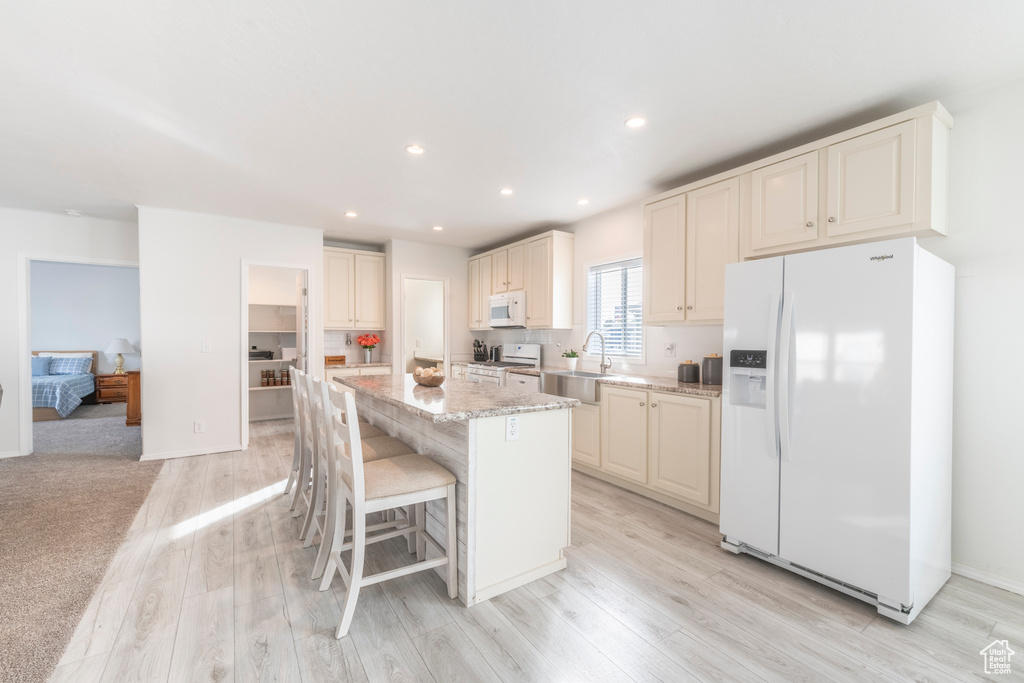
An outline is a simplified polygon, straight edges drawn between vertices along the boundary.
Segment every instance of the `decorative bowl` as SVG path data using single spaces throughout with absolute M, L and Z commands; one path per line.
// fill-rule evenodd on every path
M 445 382 L 445 375 L 433 375 L 429 377 L 418 376 L 414 374 L 413 377 L 416 382 L 417 383 L 423 386 L 430 387 L 439 387 Z

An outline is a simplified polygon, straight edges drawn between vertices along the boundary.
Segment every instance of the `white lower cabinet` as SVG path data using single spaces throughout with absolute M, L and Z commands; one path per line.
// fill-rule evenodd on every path
M 670 505 L 717 520 L 719 505 L 721 398 L 695 396 L 618 387 L 601 384 L 599 406 L 583 404 L 574 408 L 572 458 L 575 467 Z
M 450 377 L 457 379 L 466 379 L 467 365 L 463 363 L 458 364 L 452 364 L 450 368 Z
M 597 468 L 601 466 L 600 435 L 600 406 L 591 404 L 582 403 L 573 409 L 572 426 L 572 462 Z
M 601 420 L 602 468 L 609 473 L 643 484 L 647 484 L 647 391 L 601 386 L 600 390 Z
M 378 367 L 348 368 L 339 368 L 335 369 L 329 368 L 325 370 L 325 375 L 331 383 L 335 377 L 354 376 L 383 375 L 388 375 L 392 373 L 391 366 L 380 366 Z M 342 385 L 335 385 L 337 388 L 352 392 L 351 389 Z
M 711 402 L 706 399 L 679 395 L 650 393 L 649 434 L 650 486 L 703 506 L 710 505 L 710 487 L 711 441 L 710 436 L 711 414 Z

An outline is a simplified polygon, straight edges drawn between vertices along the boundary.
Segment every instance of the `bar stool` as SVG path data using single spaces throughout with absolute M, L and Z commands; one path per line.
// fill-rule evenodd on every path
M 327 511 L 327 469 L 329 447 L 326 434 L 329 427 L 327 410 L 329 399 L 325 405 L 327 383 L 314 376 L 306 374 L 305 378 L 306 388 L 305 395 L 309 416 L 305 423 L 311 434 L 310 445 L 312 465 L 311 479 L 312 493 L 308 500 L 308 505 L 300 537 L 305 548 L 311 546 L 318 535 L 321 539 L 320 550 L 310 578 L 315 579 L 321 575 L 326 564 L 332 536 L 328 531 L 331 518 Z M 371 427 L 370 432 L 375 431 L 382 435 L 367 439 L 363 444 L 363 451 L 367 460 L 378 460 L 408 454 L 414 452 L 406 444 Z M 415 551 L 410 541 L 410 553 Z M 402 517 L 409 517 L 407 512 Z
M 341 575 L 347 587 L 336 637 L 341 638 L 348 632 L 361 588 L 405 575 L 447 565 L 447 587 L 450 598 L 458 597 L 456 513 L 456 480 L 454 475 L 425 456 L 416 453 L 364 462 L 355 402 L 351 393 L 339 391 L 334 386 L 326 386 L 323 403 L 331 408 L 325 414 L 325 437 L 329 445 L 328 482 L 328 498 L 332 521 L 332 540 L 320 590 L 328 589 L 336 572 Z M 415 534 L 417 562 L 371 575 L 364 575 L 365 546 L 400 536 Z M 446 510 L 446 549 L 425 531 L 425 502 L 444 499 Z M 366 515 L 405 506 L 415 506 L 415 521 L 411 518 L 366 526 Z M 343 542 L 346 537 L 346 503 L 352 507 L 351 541 Z M 431 560 L 425 559 L 427 543 L 443 555 Z M 341 552 L 352 550 L 348 568 L 343 561 Z
M 298 388 L 300 384 L 296 379 L 304 373 L 291 365 L 289 375 L 293 380 L 291 386 L 291 393 L 293 409 L 294 435 L 294 443 L 293 458 L 289 473 L 289 477 L 284 490 L 286 496 L 291 490 L 293 485 L 297 484 L 301 470 L 302 428 Z M 299 496 L 294 494 L 289 510 L 294 510 L 298 502 Z

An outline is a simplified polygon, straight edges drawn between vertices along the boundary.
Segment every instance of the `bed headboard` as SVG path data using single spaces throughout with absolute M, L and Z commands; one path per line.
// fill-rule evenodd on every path
M 32 356 L 37 356 L 41 353 L 89 353 L 92 357 L 92 364 L 90 373 L 95 375 L 98 374 L 98 351 L 78 350 L 44 350 L 38 351 L 31 351 Z

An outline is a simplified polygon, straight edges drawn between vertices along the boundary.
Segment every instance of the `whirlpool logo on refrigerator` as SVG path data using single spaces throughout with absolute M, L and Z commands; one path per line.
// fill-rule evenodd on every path
M 869 257 L 869 260 L 874 261 L 883 261 L 895 258 L 894 257 L 893 254 L 884 254 L 882 255 L 877 255 Z

